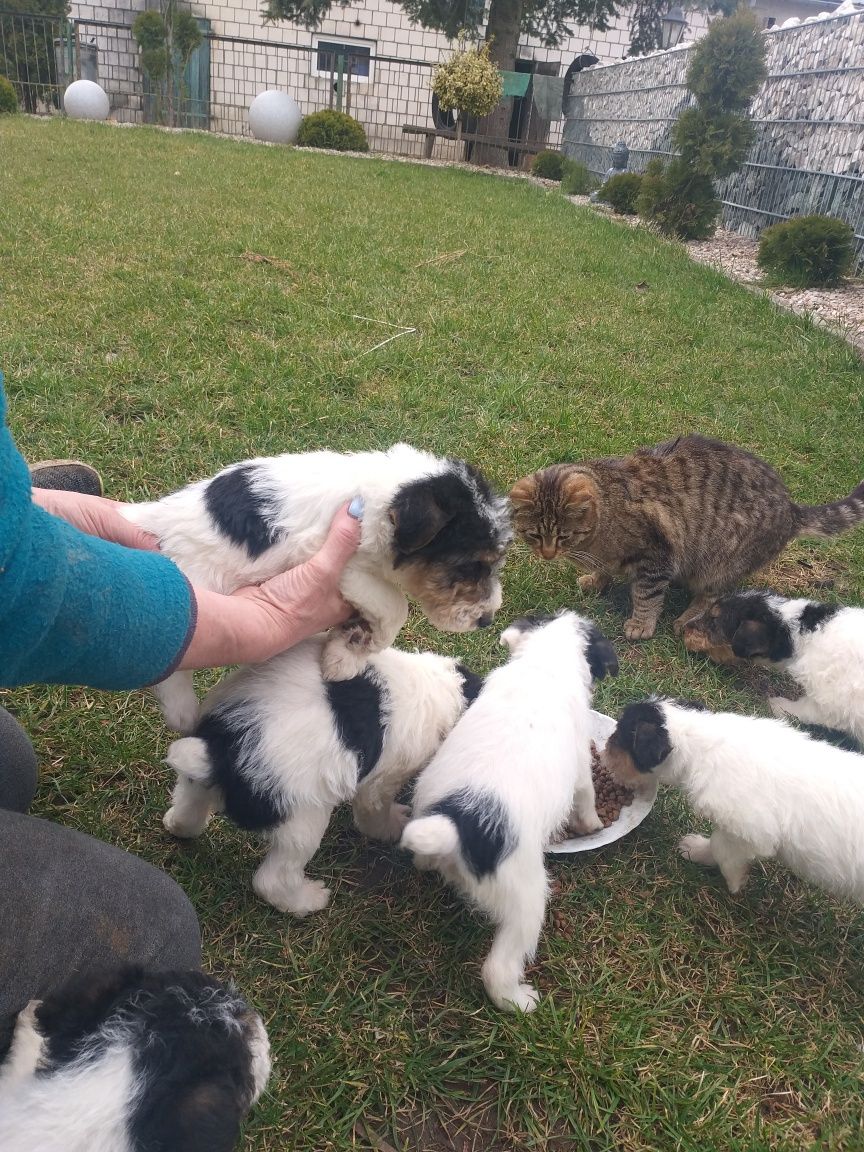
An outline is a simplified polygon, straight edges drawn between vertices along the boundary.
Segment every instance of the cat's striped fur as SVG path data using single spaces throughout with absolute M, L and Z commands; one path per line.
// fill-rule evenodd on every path
M 694 600 L 677 622 L 680 626 L 746 577 L 774 559 L 791 539 L 800 536 L 833 536 L 864 522 L 864 481 L 845 499 L 816 507 L 795 504 L 781 478 L 769 464 L 737 446 L 697 436 L 687 436 L 621 457 L 554 465 L 520 479 L 510 492 L 515 532 L 546 560 L 562 554 L 588 571 L 579 581 L 583 588 L 602 592 L 615 578 L 631 583 L 632 614 L 623 628 L 627 639 L 652 637 L 667 589 L 673 581 L 689 588 Z

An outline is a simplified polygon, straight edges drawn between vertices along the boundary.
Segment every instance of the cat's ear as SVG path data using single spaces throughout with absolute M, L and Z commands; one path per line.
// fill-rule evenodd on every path
M 511 489 L 509 495 L 509 500 L 514 510 L 523 509 L 534 505 L 536 497 L 536 484 L 532 474 L 519 480 Z
M 597 485 L 591 477 L 583 473 L 574 473 L 563 478 L 561 486 L 567 508 L 568 517 L 587 526 L 596 522 L 598 493 Z
M 606 675 L 617 676 L 619 669 L 619 665 L 616 653 L 611 643 L 600 631 L 596 626 L 592 625 L 588 632 L 585 654 L 593 680 L 602 680 Z

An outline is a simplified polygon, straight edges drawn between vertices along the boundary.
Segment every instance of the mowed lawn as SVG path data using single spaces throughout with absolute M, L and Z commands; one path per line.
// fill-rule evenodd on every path
M 316 448 L 383 448 L 398 440 L 472 459 L 500 488 L 547 462 L 611 454 L 694 430 L 735 441 L 771 460 L 803 503 L 842 497 L 864 476 L 864 367 L 843 343 L 689 261 L 682 249 L 572 206 L 555 191 L 486 174 L 269 148 L 204 136 L 20 118 L 0 122 L 0 352 L 17 442 L 30 458 L 82 456 L 100 468 L 115 498 L 153 497 L 246 456 Z M 161 866 L 186 889 L 201 915 L 207 968 L 234 979 L 266 1016 L 276 1061 L 269 1090 L 246 1126 L 246 1152 L 349 1149 L 749 1152 L 864 1149 L 864 918 L 773 866 L 757 866 L 745 894 L 731 898 L 720 880 L 677 858 L 676 839 L 695 825 L 680 801 L 665 794 L 638 832 L 601 852 L 549 862 L 556 889 L 533 975 L 544 996 L 535 1015 L 514 1018 L 490 1007 L 478 977 L 490 930 L 433 876 L 416 874 L 396 849 L 363 841 L 342 812 L 309 869 L 335 889 L 329 910 L 296 922 L 256 900 L 249 886 L 262 846 L 219 820 L 192 846 L 174 843 L 160 827 L 172 779 L 162 760 L 169 738 L 149 697 L 36 687 L 2 696 L 35 736 L 43 770 L 37 813 L 120 845 Z M 713 707 L 765 713 L 770 674 L 717 669 L 686 653 L 670 628 L 683 596 L 673 596 L 656 639 L 636 646 L 622 639 L 627 596 L 582 597 L 572 568 L 540 563 L 516 546 L 505 568 L 503 622 L 528 610 L 576 606 L 596 618 L 618 648 L 622 675 L 597 689 L 598 707 L 610 713 L 652 691 L 701 698 Z M 859 603 L 864 595 L 864 529 L 840 540 L 795 545 L 771 573 L 778 589 Z M 481 671 L 502 661 L 496 630 L 470 637 L 437 634 L 413 614 L 400 642 L 458 654 Z M 375 348 L 404 327 L 416 330 Z

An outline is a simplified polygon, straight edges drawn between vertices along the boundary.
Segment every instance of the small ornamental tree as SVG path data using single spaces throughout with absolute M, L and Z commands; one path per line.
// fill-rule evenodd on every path
M 189 12 L 178 8 L 175 0 L 164 0 L 161 11 L 151 10 L 140 12 L 133 22 L 132 33 L 139 46 L 142 66 L 157 96 L 157 105 L 163 89 L 167 98 L 167 118 L 169 125 L 175 126 L 177 118 L 175 106 L 175 90 L 183 96 L 183 75 L 193 52 L 201 42 L 202 35 L 194 16 Z
M 454 111 L 456 115 L 456 139 L 461 140 L 462 125 L 466 117 L 482 117 L 488 115 L 501 100 L 503 93 L 503 83 L 499 70 L 490 58 L 489 45 L 465 47 L 464 38 L 460 37 L 458 50 L 446 61 L 435 68 L 432 78 L 432 90 L 438 98 L 440 108 L 444 111 Z
M 653 222 L 665 233 L 687 239 L 706 237 L 713 232 L 720 209 L 713 183 L 739 169 L 753 140 L 753 127 L 746 117 L 747 108 L 767 75 L 764 39 L 752 15 L 743 8 L 731 16 L 715 22 L 694 49 L 686 83 L 698 103 L 683 112 L 673 128 L 672 142 L 680 154 L 663 170 L 655 166 L 641 187 L 637 211 Z

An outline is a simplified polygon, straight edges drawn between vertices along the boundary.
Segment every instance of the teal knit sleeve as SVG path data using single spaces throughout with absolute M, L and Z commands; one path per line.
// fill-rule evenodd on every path
M 130 689 L 159 681 L 175 669 L 187 647 L 195 625 L 195 599 L 189 583 L 173 562 L 159 554 L 130 549 L 87 535 L 32 503 L 28 469 L 5 426 L 5 399 L 0 375 L 0 685 L 9 687 L 29 683 L 79 684 L 108 689 Z

